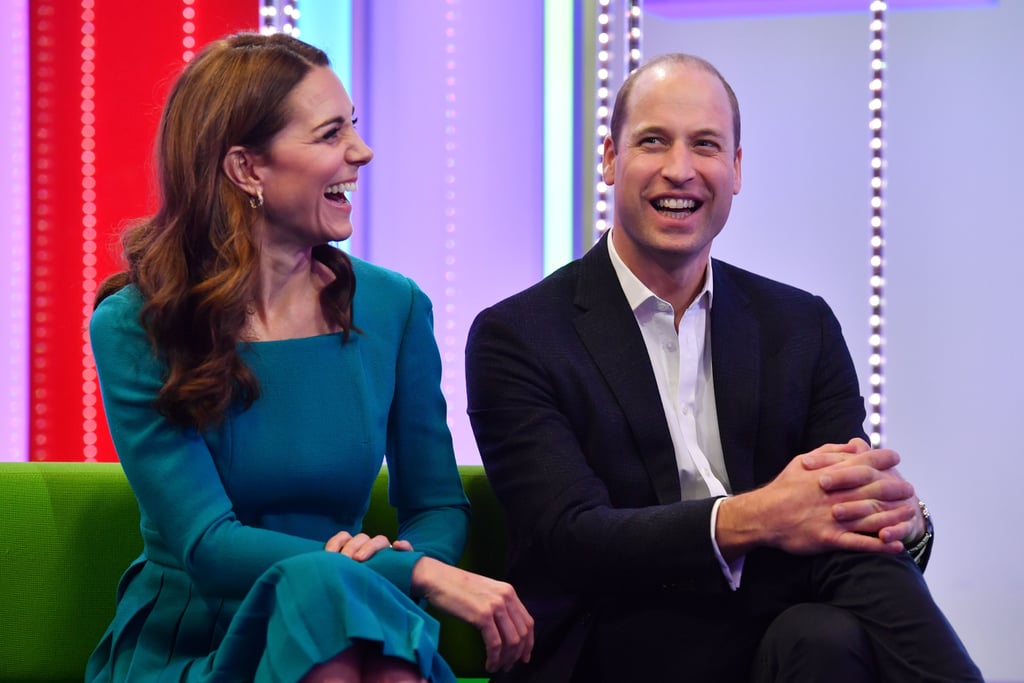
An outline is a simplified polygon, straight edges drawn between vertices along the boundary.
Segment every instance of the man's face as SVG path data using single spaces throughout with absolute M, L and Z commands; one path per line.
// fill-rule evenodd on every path
M 726 90 L 717 77 L 695 66 L 668 63 L 656 67 L 639 76 L 630 95 L 625 119 L 617 141 L 606 139 L 604 147 L 604 181 L 614 187 L 614 210 L 615 246 L 625 262 L 640 278 L 651 266 L 670 271 L 696 266 L 703 270 L 712 242 L 727 222 L 733 195 L 739 193 L 741 182 L 741 156 L 733 138 L 732 112 Z

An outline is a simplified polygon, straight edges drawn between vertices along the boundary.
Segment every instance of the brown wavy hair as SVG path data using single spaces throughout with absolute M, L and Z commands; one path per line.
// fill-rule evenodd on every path
M 272 139 L 288 122 L 287 96 L 313 67 L 330 65 L 325 52 L 287 35 L 242 33 L 208 44 L 184 70 L 172 87 L 162 115 L 156 147 L 157 179 L 161 203 L 154 216 L 128 229 L 121 238 L 127 270 L 107 278 L 97 293 L 96 304 L 129 283 L 137 287 L 143 299 L 141 322 L 156 354 L 166 363 L 166 375 L 154 407 L 174 423 L 202 430 L 220 423 L 232 402 L 241 401 L 247 409 L 260 394 L 259 382 L 236 351 L 246 323 L 246 306 L 256 298 L 258 286 L 258 248 L 252 238 L 257 215 L 246 194 L 227 177 L 221 165 L 230 147 L 240 145 L 259 155 L 267 152 Z M 313 248 L 312 257 L 327 266 L 336 278 L 320 292 L 320 305 L 327 322 L 347 341 L 352 325 L 352 301 L 356 285 L 350 259 L 341 251 L 325 243 Z

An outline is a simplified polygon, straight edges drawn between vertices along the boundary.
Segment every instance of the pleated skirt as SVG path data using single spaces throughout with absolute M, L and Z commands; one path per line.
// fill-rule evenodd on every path
M 260 577 L 243 601 L 212 599 L 200 595 L 185 572 L 141 559 L 131 566 L 121 581 L 116 616 L 88 663 L 85 681 L 120 683 L 147 682 L 210 683 L 295 683 L 315 665 L 326 662 L 359 641 L 380 645 L 382 653 L 414 663 L 425 678 L 435 683 L 455 683 L 455 675 L 437 652 L 439 623 L 411 599 L 374 571 L 340 554 L 320 551 L 291 557 L 272 566 Z

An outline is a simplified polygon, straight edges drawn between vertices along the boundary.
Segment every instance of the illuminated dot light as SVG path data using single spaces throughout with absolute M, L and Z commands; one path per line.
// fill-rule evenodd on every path
M 611 199 L 608 186 L 603 179 L 603 158 L 604 140 L 610 132 L 611 88 L 611 33 L 613 24 L 609 0 L 599 0 L 597 20 L 597 42 L 599 46 L 596 58 L 596 74 L 597 78 L 596 91 L 596 147 L 594 231 L 595 239 L 605 232 L 610 226 Z
M 627 73 L 631 73 L 639 67 L 642 56 L 641 47 L 642 34 L 640 25 L 642 16 L 641 0 L 630 0 L 628 31 L 628 43 L 629 47 L 628 58 L 628 68 Z
M 872 135 L 870 146 L 872 153 L 871 165 L 872 175 L 870 185 L 872 193 L 870 203 L 872 214 L 870 223 L 872 234 L 870 243 L 872 251 L 870 262 L 872 274 L 870 280 L 871 294 L 869 301 L 871 312 L 869 320 L 871 331 L 869 342 L 871 349 L 869 359 L 871 369 L 870 380 L 871 388 L 868 400 L 871 444 L 875 447 L 881 446 L 883 441 L 883 422 L 884 352 L 883 348 L 884 258 L 883 212 L 884 168 L 883 120 L 884 102 L 884 39 L 886 2 L 874 1 L 870 7 L 873 16 L 870 25 L 872 37 L 869 47 L 872 54 L 871 64 L 873 75 L 869 84 L 870 96 L 868 107 L 872 117 L 868 125 Z
M 52 330 L 52 306 L 51 283 L 54 277 L 53 268 L 55 240 L 52 218 L 57 193 L 51 173 L 56 164 L 56 151 L 49 142 L 54 133 L 55 103 L 55 28 L 56 2 L 44 2 L 34 4 L 35 39 L 31 49 L 34 70 L 31 85 L 35 108 L 31 128 L 35 143 L 31 160 L 35 194 L 31 199 L 33 247 L 33 270 L 30 293 L 32 310 L 30 325 L 31 353 L 30 382 L 33 392 L 29 398 L 31 431 L 30 460 L 48 460 L 51 454 L 48 433 L 51 425 L 47 399 L 48 369 L 45 355 Z
M 463 357 L 458 333 L 458 256 L 457 249 L 458 243 L 456 171 L 459 151 L 457 103 L 458 99 L 457 42 L 460 14 L 458 10 L 459 0 L 446 0 L 445 25 L 445 38 L 446 70 L 444 91 L 445 111 L 445 165 L 443 210 L 444 214 L 444 278 L 445 282 L 441 350 L 444 361 L 442 383 L 442 390 L 450 407 L 462 398 Z M 451 427 L 454 411 L 450 410 L 448 420 Z
M 272 34 L 277 32 L 277 8 L 274 0 L 264 0 L 260 9 L 260 32 L 263 34 Z
M 95 59 L 96 53 L 94 0 L 81 0 L 81 29 L 81 117 L 81 164 L 82 190 L 81 195 L 82 233 L 82 368 L 82 428 L 83 456 L 86 461 L 95 461 L 97 454 L 97 426 L 95 406 L 98 401 L 98 387 L 88 331 L 88 325 L 98 284 L 97 276 L 96 161 L 95 96 Z
M 196 0 L 183 0 L 182 19 L 183 17 L 182 30 L 182 48 L 183 46 L 182 58 L 183 62 L 188 63 L 195 57 L 196 40 L 195 36 L 196 26 L 195 22 L 196 14 L 195 4 Z
M 300 14 L 297 0 L 263 0 L 260 9 L 260 33 L 267 35 L 282 32 L 299 38 L 300 32 L 298 25 Z
M 612 60 L 616 38 L 613 31 L 616 22 L 612 14 L 611 0 L 599 0 L 597 23 L 597 34 L 598 51 L 596 57 L 596 124 L 595 128 L 596 142 L 596 167 L 594 219 L 594 240 L 610 228 L 613 203 L 609 187 L 603 180 L 603 159 L 604 141 L 610 132 L 610 119 L 613 102 L 611 98 L 612 90 L 610 82 L 612 71 Z M 642 58 L 641 43 L 642 39 L 641 22 L 642 17 L 641 0 L 630 0 L 626 14 L 626 45 L 624 67 L 627 75 L 639 67 Z

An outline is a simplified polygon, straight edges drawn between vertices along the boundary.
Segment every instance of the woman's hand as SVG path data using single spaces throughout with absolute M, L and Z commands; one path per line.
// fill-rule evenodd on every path
M 510 584 L 469 572 L 428 557 L 423 557 L 416 562 L 412 576 L 412 588 L 415 593 L 427 599 L 432 606 L 473 625 L 480 630 L 486 649 L 486 667 L 488 671 L 507 670 L 520 661 L 529 662 L 534 642 L 534 621 Z
M 402 551 L 413 551 L 413 546 L 406 540 L 396 540 L 393 544 L 384 534 L 371 537 L 364 533 L 353 535 L 346 531 L 342 531 L 331 537 L 325 545 L 325 549 L 330 552 L 338 552 L 360 562 L 366 561 L 379 551 L 386 548 L 391 548 Z

